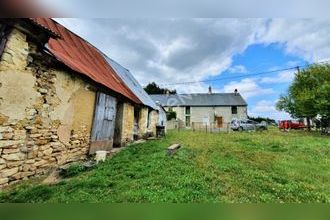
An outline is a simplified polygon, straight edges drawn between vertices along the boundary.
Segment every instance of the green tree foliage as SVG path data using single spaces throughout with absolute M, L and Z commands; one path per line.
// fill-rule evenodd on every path
M 277 103 L 277 109 L 287 111 L 293 118 L 312 118 L 318 115 L 324 118 L 330 118 L 330 64 L 324 65 L 314 65 L 307 68 L 297 73 L 292 84 L 289 88 L 287 95 L 282 95 Z
M 175 111 L 170 111 L 168 112 L 167 113 L 167 119 L 168 121 L 172 119 L 176 119 L 177 114 L 176 113 Z
M 248 116 L 248 119 L 252 120 L 256 122 L 260 123 L 264 121 L 268 123 L 266 124 L 276 124 L 276 121 L 273 119 L 266 117 L 267 118 L 261 117 L 254 117 Z
M 170 90 L 166 88 L 161 88 L 154 82 L 150 83 L 143 89 L 149 94 L 166 94 L 166 93 L 168 90 L 170 94 L 175 94 L 177 93 L 176 90 Z

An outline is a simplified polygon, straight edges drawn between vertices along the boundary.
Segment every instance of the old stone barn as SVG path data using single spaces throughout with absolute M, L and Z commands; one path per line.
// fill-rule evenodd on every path
M 88 154 L 93 153 L 97 150 L 108 150 L 115 146 L 121 147 L 132 140 L 155 134 L 156 126 L 159 122 L 159 108 L 144 91 L 128 70 L 106 56 L 88 42 L 71 32 L 61 25 L 51 19 L 0 19 L 0 26 L 0 163 L 0 187 L 26 179 L 33 176 L 47 173 L 51 169 L 76 161 L 85 159 Z

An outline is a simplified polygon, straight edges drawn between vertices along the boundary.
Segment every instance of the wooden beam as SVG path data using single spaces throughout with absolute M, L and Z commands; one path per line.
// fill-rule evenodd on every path
M 167 155 L 170 156 L 174 154 L 175 154 L 175 152 L 182 146 L 179 144 L 175 144 L 171 145 L 171 146 L 167 148 Z

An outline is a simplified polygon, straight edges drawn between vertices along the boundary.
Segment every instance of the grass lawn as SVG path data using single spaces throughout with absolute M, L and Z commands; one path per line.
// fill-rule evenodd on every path
M 215 134 L 187 131 L 170 131 L 166 138 L 130 146 L 91 171 L 82 172 L 56 185 L 41 185 L 31 182 L 24 183 L 6 190 L 0 194 L 0 202 L 144 202 L 330 202 L 330 138 L 318 135 L 301 132 L 283 133 L 275 129 L 267 132 L 220 133 Z M 171 143 L 181 143 L 182 147 L 174 157 L 166 157 L 165 150 Z

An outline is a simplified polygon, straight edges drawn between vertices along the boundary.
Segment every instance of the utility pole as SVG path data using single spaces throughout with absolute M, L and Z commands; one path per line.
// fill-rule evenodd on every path
M 300 71 L 300 67 L 298 66 L 296 68 L 299 75 Z

